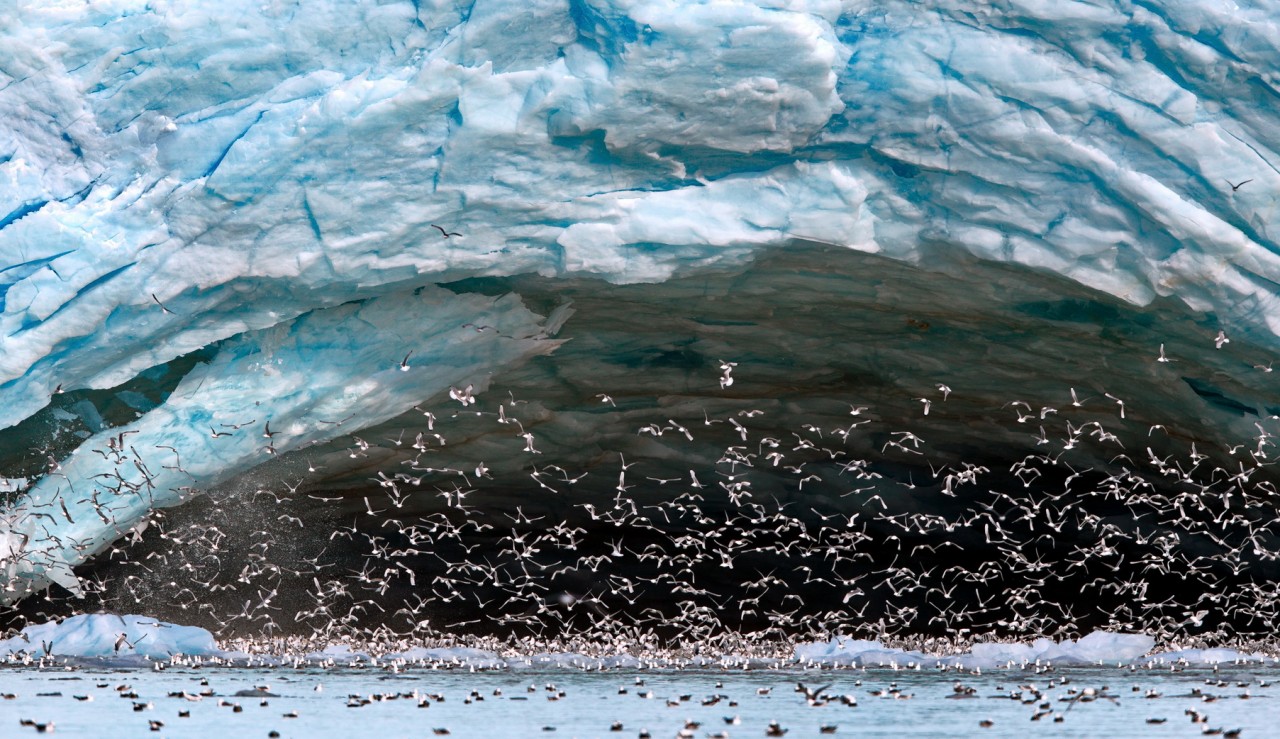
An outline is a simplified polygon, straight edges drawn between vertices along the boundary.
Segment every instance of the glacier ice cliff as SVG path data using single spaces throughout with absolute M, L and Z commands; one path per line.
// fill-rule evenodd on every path
M 695 458 L 714 459 L 734 435 L 683 452 L 635 429 L 652 423 L 712 424 L 712 415 L 763 409 L 752 442 L 848 420 L 850 405 L 873 404 L 883 427 L 862 444 L 881 453 L 881 476 L 947 493 L 933 502 L 881 501 L 928 513 L 954 493 L 935 465 L 1005 468 L 1063 436 L 1046 403 L 1070 411 L 1069 388 L 1133 427 L 1123 450 L 1100 442 L 1070 469 L 1114 470 L 1117 455 L 1210 454 L 1224 474 L 1262 482 L 1277 403 L 1269 370 L 1280 339 L 1280 248 L 1268 232 L 1278 204 L 1280 8 L 1268 3 L 1011 2 L 544 0 L 535 2 L 167 3 L 100 0 L 19 4 L 0 40 L 0 439 L 5 490 L 20 488 L 0 522 L 7 602 L 55 583 L 78 592 L 77 567 L 128 534 L 140 541 L 157 510 L 215 491 L 293 487 L 313 469 L 306 488 L 337 490 L 363 516 L 403 462 L 428 406 L 444 420 L 447 391 L 471 385 L 485 413 L 521 416 L 520 432 L 457 416 L 431 470 L 493 470 L 492 506 L 534 511 L 544 463 L 617 474 L 617 450 L 649 456 L 651 479 L 685 478 Z M 757 483 L 757 500 L 802 501 L 804 484 L 780 473 Z M 894 435 L 909 419 L 939 453 L 925 466 Z M 1257 446 L 1249 471 L 1225 449 Z M 718 380 L 724 361 L 737 361 L 732 387 Z M 999 483 L 1016 492 L 1028 480 L 1012 472 Z M 1275 559 L 1261 558 L 1261 582 L 1271 582 Z M 1025 398 L 1031 424 L 1007 404 Z

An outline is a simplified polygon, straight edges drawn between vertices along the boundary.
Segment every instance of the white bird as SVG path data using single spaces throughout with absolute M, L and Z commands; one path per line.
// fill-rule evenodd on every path
M 1165 353 L 1164 345 L 1165 344 L 1161 343 L 1159 349 L 1159 356 L 1157 357 L 1157 361 L 1163 363 L 1167 363 L 1173 361 L 1167 357 Z
M 732 368 L 737 366 L 737 362 L 727 362 L 723 360 L 720 360 L 720 368 L 723 373 L 719 381 L 721 389 L 727 388 L 733 384 L 732 372 Z
M 1108 398 L 1114 401 L 1118 404 L 1119 408 L 1120 416 L 1122 419 L 1125 418 L 1124 407 L 1124 401 L 1114 396 L 1109 393 L 1103 393 Z
M 450 398 L 456 400 L 461 403 L 464 407 L 475 403 L 475 399 L 473 396 L 473 385 L 469 384 L 464 389 L 460 390 L 452 385 L 449 392 Z
M 127 647 L 136 650 L 136 645 L 142 641 L 148 635 L 143 635 L 133 642 L 128 642 L 126 633 L 121 633 L 115 642 L 114 647 L 114 652 L 119 652 L 122 647 Z
M 1215 339 L 1215 349 L 1221 349 L 1223 345 L 1230 342 L 1230 339 L 1228 338 L 1223 330 L 1219 330 Z

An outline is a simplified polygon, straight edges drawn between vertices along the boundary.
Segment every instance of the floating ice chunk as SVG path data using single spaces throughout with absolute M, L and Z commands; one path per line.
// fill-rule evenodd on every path
M 508 660 L 512 668 L 527 668 L 534 669 L 553 668 L 587 670 L 593 670 L 628 668 L 635 668 L 641 665 L 640 659 L 628 654 L 601 656 L 590 656 L 566 651 L 565 653 L 541 653 L 515 660 Z
M 957 658 L 956 663 L 969 667 L 993 667 L 1005 664 L 1024 664 L 1034 662 L 1037 657 L 1051 642 L 1047 640 L 1038 640 L 1033 644 L 1009 643 L 979 643 L 972 646 L 968 656 Z
M 1210 648 L 1208 649 L 1188 649 L 1156 653 L 1149 658 L 1152 663 L 1221 664 L 1237 662 L 1266 662 L 1275 663 L 1276 659 L 1260 653 L 1247 653 L 1232 649 L 1224 648 Z
M 884 649 L 883 645 L 878 641 L 849 639 L 835 636 L 831 641 L 796 645 L 792 656 L 798 661 L 822 661 L 827 658 L 843 655 L 855 654 Z
M 386 655 L 383 659 L 399 659 L 414 662 L 452 664 L 480 669 L 501 669 L 507 667 L 507 663 L 494 652 L 469 647 L 442 647 L 430 648 L 418 647 L 403 652 Z
M 1042 638 L 1029 643 L 976 643 L 968 653 L 944 656 L 931 656 L 916 652 L 884 647 L 880 642 L 835 638 L 830 641 L 797 645 L 793 656 L 797 662 L 830 665 L 857 665 L 862 666 L 936 662 L 973 669 L 984 669 L 1038 662 L 1060 664 L 1098 664 L 1132 663 L 1150 652 L 1155 642 L 1154 637 L 1138 634 L 1120 634 L 1096 631 L 1080 639 L 1057 642 Z
M 165 659 L 175 655 L 208 656 L 221 654 L 212 634 L 203 628 L 165 623 L 152 618 L 134 615 L 98 614 L 82 614 L 59 621 L 25 627 L 19 635 L 0 642 L 0 655 L 26 654 L 37 657 L 119 657 L 140 656 L 150 659 Z
M 793 657 L 796 661 L 808 664 L 820 664 L 836 666 L 878 666 L 918 664 L 927 660 L 926 656 L 920 653 L 885 647 L 878 641 L 849 639 L 837 637 L 825 643 L 803 644 L 795 646 Z
M 1102 631 L 1096 631 L 1078 640 L 1071 640 L 1052 645 L 1038 653 L 1036 658 L 1042 661 L 1064 664 L 1082 664 L 1131 662 L 1148 653 L 1155 644 L 1154 637 L 1138 634 L 1118 634 Z
M 304 657 L 308 661 L 323 664 L 329 663 L 340 664 L 348 664 L 359 661 L 369 661 L 374 658 L 371 654 L 354 648 L 347 643 L 329 645 L 321 651 L 309 653 Z

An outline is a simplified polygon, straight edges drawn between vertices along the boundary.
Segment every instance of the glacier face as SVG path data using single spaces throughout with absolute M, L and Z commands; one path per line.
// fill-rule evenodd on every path
M 1138 304 L 1172 293 L 1237 330 L 1274 332 L 1272 198 L 1274 19 L 1263 9 L 1242 12 L 1229 4 L 1031 3 L 969 11 L 966 4 L 565 2 L 444 4 L 398 3 L 300 8 L 283 2 L 194 8 L 124 2 L 24 5 L 5 39 L 11 61 L 0 103 L 7 112 L 0 168 L 4 281 L 3 423 L 14 424 L 43 406 L 54 389 L 115 387 L 144 370 L 213 342 L 320 308 L 410 285 L 476 274 L 592 274 L 618 282 L 651 281 L 802 238 L 914 259 L 924 241 L 941 241 L 986 258 L 1051 270 Z M 431 223 L 465 234 L 446 242 Z M 1223 180 L 1255 180 L 1233 193 Z
M 342 436 L 386 421 L 432 395 L 506 371 L 514 384 L 579 409 L 561 446 L 568 455 L 598 432 L 584 399 L 627 383 L 652 390 L 622 331 L 609 343 L 611 283 L 641 290 L 666 366 L 696 368 L 710 379 L 687 393 L 714 393 L 714 360 L 750 354 L 752 333 L 776 350 L 751 357 L 775 371 L 751 399 L 778 398 L 788 366 L 801 383 L 859 361 L 854 348 L 815 359 L 825 343 L 876 339 L 874 318 L 832 316 L 797 329 L 806 303 L 838 311 L 863 279 L 923 281 L 922 292 L 887 289 L 884 306 L 904 333 L 863 369 L 896 378 L 898 418 L 937 380 L 995 401 L 1018 372 L 992 374 L 981 353 L 947 363 L 957 344 L 916 341 L 966 294 L 975 298 L 963 342 L 1041 331 L 1047 310 L 1091 329 L 1043 336 L 1060 360 L 1100 335 L 1150 359 L 1159 343 L 1180 349 L 1184 376 L 1230 371 L 1223 358 L 1190 359 L 1221 328 L 1254 353 L 1229 355 L 1246 372 L 1279 344 L 1276 244 L 1267 233 L 1276 202 L 1277 7 L 1223 3 L 604 2 L 221 3 L 202 7 L 125 1 L 23 4 L 3 33 L 0 152 L 0 421 L 17 447 L 42 412 L 71 413 L 87 426 L 82 443 L 5 477 L 44 475 L 5 515 L 3 551 L 10 599 L 55 581 L 75 587 L 67 568 L 140 526 L 151 508 L 233 479 L 279 451 L 344 443 Z M 1147 388 L 1154 421 L 1247 433 L 1272 402 L 1264 383 L 1193 379 L 1172 389 Z M 539 386 L 514 366 L 555 346 L 557 290 L 577 295 L 581 365 Z M 662 301 L 698 302 L 711 293 L 735 308 L 696 329 L 663 326 Z M 834 257 L 829 281 L 809 256 L 794 259 L 808 275 L 784 298 L 789 256 L 820 244 L 875 257 Z M 471 282 L 537 297 L 535 309 L 433 286 Z M 1028 361 L 1013 365 L 1055 387 L 1090 386 L 1081 364 L 1045 371 Z M 756 302 L 729 299 L 754 259 L 764 265 Z M 132 490 L 106 511 L 77 488 L 98 476 L 109 491 Z M 1147 365 L 1107 359 L 1118 383 L 1150 384 Z M 91 401 L 101 389 L 132 408 L 103 422 Z M 730 340 L 735 322 L 755 322 L 773 304 L 790 322 L 758 321 Z M 607 387 L 591 361 L 612 357 L 622 370 Z M 153 393 L 121 391 L 170 372 Z M 1023 296 L 1017 286 L 1044 279 L 1046 294 Z M 80 409 L 44 407 L 61 395 L 77 398 Z M 702 337 L 688 346 L 670 338 L 681 331 Z

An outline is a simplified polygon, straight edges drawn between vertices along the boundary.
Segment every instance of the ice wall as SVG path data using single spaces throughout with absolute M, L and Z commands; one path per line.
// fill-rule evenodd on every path
M 619 281 L 649 281 L 801 237 L 912 258 L 923 241 L 942 241 L 987 257 L 1055 270 L 1135 302 L 1174 293 L 1240 327 L 1271 329 L 1275 242 L 1268 236 L 1277 132 L 1269 116 L 1277 51 L 1272 14 L 1211 3 L 1148 8 L 1122 3 L 1028 3 L 971 13 L 965 4 L 567 2 L 300 6 L 252 3 L 196 7 L 126 2 L 23 5 L 7 31 L 0 170 L 0 253 L 5 254 L 3 421 L 12 424 L 40 408 L 55 388 L 114 387 L 143 369 L 222 338 L 395 286 L 472 273 L 588 273 Z M 444 239 L 431 223 L 463 235 Z M 1233 192 L 1225 181 L 1253 181 Z
M 415 288 L 471 276 L 532 274 L 655 283 L 806 240 L 918 262 L 938 248 L 1058 274 L 1136 304 L 1172 295 L 1234 334 L 1276 347 L 1277 244 L 1268 232 L 1276 207 L 1277 8 L 1272 5 L 1027 2 L 977 8 L 962 2 L 716 2 L 608 1 L 174 4 L 106 0 L 86 3 L 19 2 L 0 35 L 0 427 L 21 423 L 60 392 L 113 388 L 175 357 L 228 342 L 168 400 L 127 427 L 101 431 L 7 514 L 10 594 L 26 592 L 86 556 L 141 519 L 138 510 L 88 508 L 69 488 L 101 474 L 147 491 L 181 489 L 200 463 L 200 486 L 228 478 L 263 458 L 264 442 L 306 444 L 366 426 L 455 382 L 474 381 L 535 349 L 520 337 L 472 354 L 460 325 L 511 318 L 528 338 L 533 317 L 454 295 L 431 298 L 417 361 L 429 353 L 443 363 L 427 382 L 389 390 L 385 406 L 363 391 L 368 376 L 394 378 L 411 342 L 387 339 L 385 321 L 368 332 L 338 327 L 367 310 L 393 317 Z M 239 349 L 283 334 L 297 337 L 282 373 L 233 380 Z M 253 418 L 226 453 L 208 454 L 219 422 Z M 146 448 L 172 447 L 175 471 L 129 457 Z M 282 435 L 263 440 L 258 417 Z M 330 378 L 311 393 L 311 372 Z

